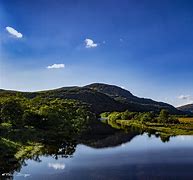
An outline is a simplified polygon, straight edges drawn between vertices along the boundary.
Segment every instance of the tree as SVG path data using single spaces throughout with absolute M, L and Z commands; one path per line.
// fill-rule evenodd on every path
M 44 118 L 36 111 L 31 110 L 33 109 L 27 109 L 29 110 L 25 110 L 22 119 L 23 117 L 23 121 L 25 125 L 32 126 L 36 127 L 41 128 L 42 125 L 41 120 Z
M 14 126 L 19 128 L 24 125 L 28 126 L 32 126 L 36 129 L 43 129 L 54 132 L 64 132 L 69 136 L 73 134 L 78 135 L 83 131 L 88 128 L 89 123 L 93 122 L 95 118 L 94 114 L 90 110 L 88 105 L 78 101 L 72 100 L 68 100 L 52 98 L 44 98 L 40 97 L 32 99 L 28 99 L 21 97 L 10 97 L 0 98 L 0 122 L 6 122 L 10 123 Z
M 25 116 L 24 116 L 27 122 L 28 120 L 28 124 L 32 124 L 37 128 L 43 129 L 60 132 L 65 132 L 67 136 L 68 135 L 78 135 L 87 128 L 88 128 L 88 124 L 95 119 L 94 115 L 89 110 L 88 106 L 84 104 L 77 101 L 71 100 L 55 99 L 39 100 L 44 103 L 39 103 L 37 99 L 36 98 L 35 107 L 36 108 L 35 112 L 31 111 L 26 111 Z M 34 121 L 34 117 L 36 118 Z
M 129 120 L 133 119 L 136 114 L 135 112 L 129 112 L 127 109 L 125 112 L 121 113 L 121 119 L 124 120 Z
M 168 123 L 175 124 L 179 124 L 181 122 L 174 116 L 170 116 L 168 120 L 170 122 Z
M 168 110 L 162 109 L 160 112 L 158 119 L 160 123 L 167 123 L 169 119 L 169 114 Z
M 146 112 L 145 114 L 144 112 L 140 119 L 142 122 L 154 122 L 155 120 L 155 114 L 152 112 Z
M 10 122 L 15 126 L 19 126 L 23 125 L 22 117 L 23 113 L 23 108 L 20 101 L 16 99 L 12 98 L 10 98 L 8 99 L 2 103 L 1 108 L 1 118 L 3 122 Z
M 109 116 L 110 112 L 104 112 L 100 114 L 101 118 L 107 118 Z
M 121 113 L 119 112 L 113 112 L 108 116 L 108 120 L 112 121 L 121 120 Z

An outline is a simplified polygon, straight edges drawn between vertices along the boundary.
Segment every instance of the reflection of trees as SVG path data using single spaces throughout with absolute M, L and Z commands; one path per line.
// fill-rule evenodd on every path
M 31 154 L 31 156 L 28 155 L 27 157 L 21 157 L 20 159 L 16 159 L 14 155 L 18 152 L 16 151 L 1 151 L 0 149 L 0 174 L 7 174 L 5 177 L 5 175 L 1 177 L 0 178 L 1 179 L 5 178 L 6 179 L 10 178 L 10 180 L 12 175 L 15 171 L 19 172 L 22 166 L 26 166 L 27 165 L 26 162 L 27 159 L 31 159 L 38 162 L 41 162 L 40 157 L 41 156 L 51 156 L 55 158 L 55 159 L 62 158 L 66 158 L 70 156 L 75 152 L 76 144 L 72 142 L 66 142 L 60 145 L 59 146 L 58 141 L 55 145 L 54 143 L 51 145 L 45 145 L 40 152 L 35 152 L 38 154 Z M 10 147 L 6 147 L 6 148 L 10 150 Z
M 20 171 L 21 167 L 21 165 L 19 161 L 15 158 L 16 149 L 13 147 L 7 145 L 0 140 L 0 175 L 3 175 L 1 176 L 0 177 L 0 179 L 12 179 L 12 175 L 14 172 L 15 171 Z
M 160 135 L 160 137 L 161 141 L 165 143 L 165 142 L 169 142 L 170 138 L 170 136 L 166 135 Z
M 54 157 L 55 159 L 62 158 L 67 158 L 72 156 L 76 149 L 76 143 L 74 142 L 66 142 L 59 144 L 57 141 L 56 144 L 50 145 L 45 145 L 45 148 L 43 150 L 42 155 L 46 155 L 46 156 L 48 155 Z
M 116 129 L 123 130 L 124 132 L 129 134 L 130 135 L 134 133 L 135 134 L 141 135 L 145 133 L 147 133 L 148 137 L 151 137 L 153 135 L 158 138 L 160 137 L 160 140 L 165 143 L 165 142 L 169 142 L 171 136 L 169 135 L 163 134 L 158 132 L 154 129 L 148 128 L 144 126 L 138 127 L 140 126 L 123 126 L 122 124 L 118 123 L 115 122 L 117 121 L 108 121 L 108 125 L 109 125 L 114 128 Z
M 71 157 L 75 151 L 77 145 L 77 141 L 75 141 L 73 137 L 68 136 L 66 139 L 67 134 L 59 132 L 57 133 L 52 131 L 46 132 L 48 131 L 41 132 L 26 130 L 18 131 L 10 132 L 8 134 L 4 134 L 4 138 L 9 139 L 10 142 L 16 142 L 22 144 L 24 149 L 19 148 L 15 146 L 10 146 L 2 141 L 0 148 L 0 174 L 7 173 L 13 174 L 16 170 L 19 172 L 22 166 L 27 165 L 25 160 L 31 159 L 38 162 L 41 162 L 41 156 L 51 156 L 56 159 L 60 158 L 64 158 Z M 79 138 L 79 143 L 83 143 L 93 147 L 100 148 L 105 147 L 116 146 L 129 141 L 137 134 L 133 133 L 127 134 L 119 130 L 114 129 L 107 125 L 99 123 L 95 123 L 93 128 L 89 128 L 89 130 L 86 134 L 82 135 L 81 140 Z M 15 156 L 19 151 L 25 151 L 25 147 L 28 141 L 33 142 L 33 144 L 37 143 L 41 143 L 43 145 L 40 150 L 33 153 L 30 151 L 25 153 L 17 159 Z
M 124 143 L 131 141 L 137 134 L 133 132 L 129 134 L 124 133 L 126 132 L 119 131 L 111 135 L 98 139 L 89 140 L 89 141 L 83 143 L 91 147 L 97 148 L 101 148 L 112 147 L 118 146 Z
M 61 158 L 66 158 L 70 156 L 75 152 L 76 146 L 76 142 L 72 140 L 65 140 L 65 136 L 64 135 L 60 133 L 61 134 L 54 133 L 56 134 L 49 134 L 49 132 L 42 134 L 39 136 L 34 136 L 28 132 L 27 136 L 25 130 L 23 133 L 19 131 L 19 134 L 15 132 L 15 136 L 11 133 L 9 133 L 9 136 L 3 138 L 1 135 L 0 140 L 0 179 L 12 179 L 12 176 L 15 171 L 20 172 L 22 166 L 26 166 L 26 160 L 30 159 L 35 161 L 37 162 L 41 162 L 41 156 L 51 156 L 56 159 Z M 42 144 L 41 148 L 37 151 L 33 152 L 33 148 L 30 152 L 27 151 L 22 155 L 18 157 L 15 155 L 19 152 L 25 151 L 25 148 L 29 146 L 28 145 L 27 142 L 33 140 L 33 143 L 40 143 Z M 21 143 L 23 145 L 18 147 L 17 144 L 18 144 Z M 13 141 L 13 140 L 17 140 L 18 141 Z M 18 142 L 16 143 L 13 142 Z M 20 142 L 19 141 L 20 138 Z
M 111 126 L 101 123 L 97 123 L 91 128 L 89 128 L 89 131 L 81 136 L 81 139 L 78 140 L 78 142 L 74 140 L 76 138 L 68 136 L 68 139 L 65 133 L 58 132 L 58 133 L 50 131 L 50 132 L 45 131 L 41 133 L 33 130 L 26 130 L 9 132 L 8 134 L 1 134 L 0 139 L 0 174 L 7 173 L 13 174 L 16 170 L 19 172 L 22 166 L 27 165 L 25 160 L 31 159 L 37 162 L 41 162 L 41 156 L 51 156 L 56 159 L 61 158 L 67 158 L 72 156 L 76 149 L 77 143 L 82 143 L 89 146 L 96 148 L 114 147 L 130 141 L 137 135 L 144 134 L 142 133 L 147 133 L 150 138 L 152 134 L 154 135 L 162 140 L 162 142 L 169 142 L 170 136 L 159 134 L 154 130 L 150 129 L 144 129 L 136 127 L 130 127 L 132 128 L 125 127 L 121 127 L 123 130 L 112 128 Z M 38 143 L 42 145 L 40 150 L 33 153 L 30 151 L 24 154 L 18 158 L 15 156 L 18 151 L 22 151 L 22 147 L 13 146 L 15 142 L 22 144 L 25 151 L 25 147 L 28 141 L 35 143 Z M 5 177 L 0 177 L 0 179 L 12 179 L 11 175 L 9 178 L 4 176 Z M 4 138 L 10 140 L 7 142 L 2 140 Z M 13 143 L 9 145 L 9 141 Z

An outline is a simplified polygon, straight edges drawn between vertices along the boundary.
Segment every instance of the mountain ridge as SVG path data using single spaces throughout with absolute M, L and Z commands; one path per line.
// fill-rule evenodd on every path
M 193 104 L 188 104 L 184 105 L 176 108 L 181 111 L 189 112 L 193 113 Z
M 76 86 L 67 87 L 63 87 L 55 89 L 33 92 L 25 92 L 9 90 L 0 90 L 0 97 L 4 94 L 15 95 L 19 93 L 28 98 L 33 98 L 39 96 L 47 98 L 54 98 L 73 99 L 81 101 L 90 104 L 93 111 L 98 114 L 107 111 L 124 111 L 126 110 L 140 112 L 153 111 L 158 112 L 162 109 L 166 109 L 172 114 L 181 114 L 182 112 L 171 105 L 163 102 L 158 102 L 151 99 L 144 98 L 140 98 L 134 95 L 129 91 L 115 85 L 111 85 L 102 83 L 93 83 L 88 85 L 80 87 Z

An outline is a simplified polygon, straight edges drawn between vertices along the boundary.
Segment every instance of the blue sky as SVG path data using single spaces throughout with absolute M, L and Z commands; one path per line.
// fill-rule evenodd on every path
M 79 85 L 84 85 L 95 82 L 100 82 L 118 85 L 127 89 L 135 95 L 142 97 L 148 97 L 156 100 L 170 103 L 176 106 L 193 102 L 193 10 L 193 1 L 171 0 L 105 0 L 101 1 L 97 0 L 27 0 L 0 0 L 0 88 L 30 91 L 55 88 L 64 86 Z

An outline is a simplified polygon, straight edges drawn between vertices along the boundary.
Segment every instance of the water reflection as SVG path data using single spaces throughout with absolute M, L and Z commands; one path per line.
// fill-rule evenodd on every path
M 149 154 L 144 162 L 144 154 L 140 160 L 139 154 L 135 153 L 140 149 L 146 150 L 148 144 L 147 139 L 142 138 L 140 142 L 137 142 L 136 138 L 145 133 L 150 139 L 159 138 L 163 142 L 169 142 L 171 137 L 166 135 L 161 135 L 153 131 L 146 132 L 140 129 L 134 128 L 121 130 L 113 129 L 103 124 L 99 124 L 85 134 L 79 139 L 73 137 L 66 139 L 63 134 L 51 133 L 46 133 L 39 135 L 22 131 L 20 132 L 9 133 L 9 135 L 1 135 L 0 148 L 0 169 L 1 179 L 13 179 L 13 174 L 21 179 L 24 178 L 30 178 L 30 173 L 20 173 L 22 167 L 28 166 L 28 162 L 32 160 L 38 164 L 42 164 L 42 158 L 49 158 L 49 162 L 47 162 L 47 168 L 59 171 L 62 170 L 68 169 L 63 161 L 59 161 L 59 160 L 68 158 L 68 160 L 73 157 L 78 145 L 79 151 L 82 146 L 77 144 L 83 144 L 83 154 L 74 165 L 75 167 L 81 162 L 81 167 L 73 169 L 77 173 L 81 173 L 81 177 L 86 177 L 86 171 L 84 167 L 91 168 L 92 176 L 95 179 L 105 179 L 105 172 L 109 170 L 110 171 L 109 178 L 119 177 L 116 179 L 130 177 L 133 178 L 133 175 L 129 176 L 128 168 L 128 167 L 122 165 L 126 165 L 130 166 L 131 163 L 139 162 L 139 164 L 150 161 L 155 162 L 157 155 L 165 159 L 166 157 L 159 151 L 151 151 L 151 157 Z M 4 138 L 8 139 L 12 142 L 18 142 L 18 140 L 24 142 L 32 141 L 38 143 L 40 143 L 44 146 L 40 146 L 38 150 L 34 149 L 30 150 L 23 150 L 21 146 L 19 153 L 14 143 L 12 144 L 8 142 Z M 116 147 L 120 152 L 119 156 L 110 156 L 111 154 L 116 152 Z M 157 141 L 154 142 L 155 146 L 161 148 L 160 144 L 156 145 Z M 123 174 L 119 174 L 118 170 L 120 167 Z M 171 156 L 171 152 L 167 152 L 168 154 L 167 158 Z M 94 157 L 88 156 L 90 151 Z M 129 171 L 132 171 L 132 168 L 140 168 L 132 166 Z M 84 175 L 79 171 L 85 170 Z M 124 148 L 126 151 L 120 150 L 120 147 Z M 94 151 L 91 149 L 97 149 L 101 151 Z M 50 162 L 50 158 L 54 159 L 54 161 Z M 94 170 L 90 167 L 98 167 Z M 73 177 L 69 171 L 69 177 Z M 110 148 L 111 150 L 106 151 L 106 148 Z M 143 169 L 143 174 L 147 169 Z M 101 164 L 101 158 L 103 158 L 102 163 L 104 164 Z M 182 136 L 180 140 L 184 140 Z M 133 146 L 133 142 L 136 142 Z M 72 158 L 76 160 L 76 157 Z M 130 151 L 134 148 L 132 152 Z M 99 153 L 98 155 L 94 153 Z
M 50 167 L 56 170 L 61 169 L 63 170 L 65 168 L 65 164 L 63 163 L 48 163 L 48 167 Z
M 163 143 L 168 142 L 169 142 L 171 135 L 163 134 L 163 133 L 161 134 L 156 131 L 157 130 L 145 128 L 132 126 L 130 127 L 127 126 L 123 124 L 117 123 L 115 122 L 117 121 L 106 121 L 105 124 L 107 124 L 116 129 L 122 130 L 123 131 L 127 134 L 133 134 L 133 132 L 137 132 L 137 134 L 144 135 L 142 134 L 147 133 L 150 138 L 153 135 L 158 138 L 160 138 L 160 139 Z
M 72 156 L 75 151 L 77 145 L 76 141 L 70 138 L 67 141 L 61 133 L 60 134 L 48 132 L 44 132 L 44 136 L 43 134 L 37 135 L 37 132 L 32 133 L 32 132 L 19 131 L 14 133 L 10 132 L 7 136 L 7 134 L 1 134 L 0 141 L 0 169 L 1 179 L 13 179 L 14 172 L 20 172 L 22 166 L 27 166 L 26 161 L 30 159 L 36 162 L 41 163 L 40 156 L 50 156 L 55 159 L 62 158 L 67 158 Z M 61 168 L 62 166 L 55 164 L 50 164 L 50 167 Z M 16 174 L 22 177 L 26 177 L 29 175 L 23 174 Z M 29 142 L 34 142 L 31 146 Z M 22 142 L 23 146 L 18 143 Z

